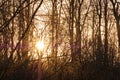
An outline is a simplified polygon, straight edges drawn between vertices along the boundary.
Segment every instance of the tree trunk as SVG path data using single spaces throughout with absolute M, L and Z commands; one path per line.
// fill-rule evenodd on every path
M 73 28 L 74 30 L 74 0 L 71 0 L 70 3 L 70 8 L 69 17 L 70 15 L 69 24 L 69 30 L 70 36 L 70 40 L 71 54 L 72 60 L 73 62 L 75 58 L 75 54 L 74 51 L 75 53 L 74 48 L 74 41 L 73 37 L 74 33 Z
M 104 48 L 105 49 L 104 54 L 104 65 L 106 65 L 107 67 L 108 61 L 108 27 L 107 29 L 108 25 L 108 2 L 109 1 L 105 0 L 104 5 L 105 3 L 104 10 L 104 14 L 105 26 L 105 35 Z

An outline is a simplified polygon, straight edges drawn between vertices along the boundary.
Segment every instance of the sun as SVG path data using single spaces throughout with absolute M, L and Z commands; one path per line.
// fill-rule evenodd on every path
M 42 41 L 38 41 L 36 44 L 36 48 L 39 50 L 43 50 L 44 48 L 44 42 Z

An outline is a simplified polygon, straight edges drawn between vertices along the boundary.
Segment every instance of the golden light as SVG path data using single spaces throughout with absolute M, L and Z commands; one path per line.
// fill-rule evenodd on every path
M 43 50 L 44 46 L 44 42 L 42 41 L 38 41 L 36 44 L 36 48 L 39 50 Z

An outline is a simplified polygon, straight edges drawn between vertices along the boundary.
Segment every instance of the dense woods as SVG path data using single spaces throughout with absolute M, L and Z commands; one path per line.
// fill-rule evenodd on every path
M 0 0 L 0 80 L 120 80 L 120 22 L 120 0 Z M 39 45 L 39 50 L 36 46 L 38 41 L 45 43 Z

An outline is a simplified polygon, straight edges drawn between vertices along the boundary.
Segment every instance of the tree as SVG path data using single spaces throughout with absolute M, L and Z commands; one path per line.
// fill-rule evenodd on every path
M 112 4 L 113 9 L 112 7 L 114 18 L 115 16 L 117 30 L 118 41 L 119 43 L 118 45 L 120 49 L 120 19 L 119 8 L 119 2 L 116 1 L 118 0 L 111 0 L 110 1 Z
M 105 49 L 104 54 L 104 61 L 106 66 L 108 63 L 108 0 L 105 0 L 104 3 L 104 14 L 105 26 L 105 35 L 104 48 Z
M 102 58 L 103 54 L 102 53 L 102 46 L 101 33 L 101 27 L 102 13 L 102 0 L 97 1 L 99 2 L 96 1 L 96 11 L 98 18 L 98 28 L 97 32 L 98 30 L 97 35 L 97 49 L 96 56 L 96 60 L 98 63 L 99 65 L 102 61 L 103 56 Z

